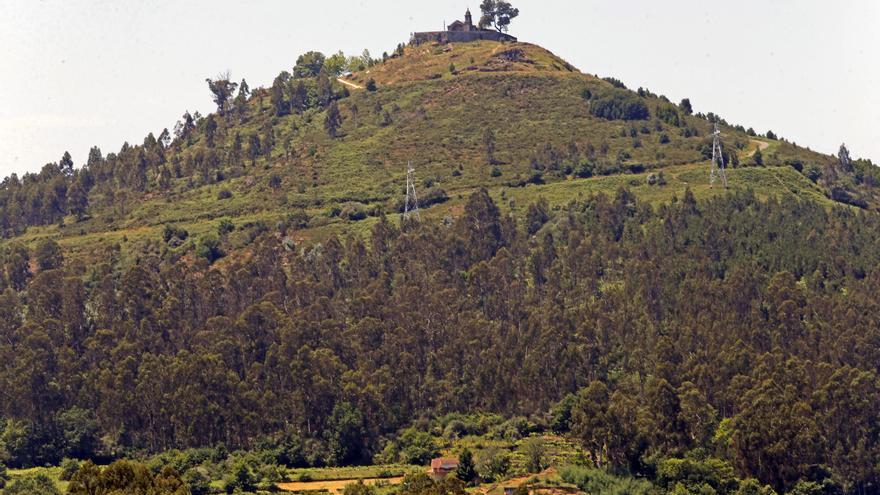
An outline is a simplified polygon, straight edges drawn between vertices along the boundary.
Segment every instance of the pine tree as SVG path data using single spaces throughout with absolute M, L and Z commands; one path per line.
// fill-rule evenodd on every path
M 333 101 L 327 111 L 324 123 L 325 130 L 331 138 L 337 138 L 337 132 L 342 122 L 342 118 L 336 102 Z
M 471 483 L 476 477 L 475 463 L 474 462 L 473 455 L 469 449 L 465 448 L 459 457 L 459 464 L 456 470 L 456 477 L 466 483 Z
M 491 165 L 496 163 L 495 156 L 495 146 L 496 142 L 494 133 L 491 129 L 487 128 L 484 132 L 483 137 L 483 141 L 487 163 Z

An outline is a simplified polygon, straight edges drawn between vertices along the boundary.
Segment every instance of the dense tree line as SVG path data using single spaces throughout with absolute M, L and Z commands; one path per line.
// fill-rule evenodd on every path
M 760 201 L 747 192 L 697 204 L 691 195 L 654 209 L 623 189 L 613 197 L 593 197 L 556 212 L 537 204 L 525 228 L 501 213 L 485 191 L 473 193 L 462 216 L 453 223 L 406 224 L 401 230 L 383 219 L 365 241 L 356 237 L 292 247 L 266 234 L 248 252 L 214 265 L 171 254 L 145 253 L 134 266 L 122 265 L 113 249 L 96 266 L 65 264 L 50 242 L 35 253 L 13 246 L 4 248 L 0 312 L 0 453 L 11 467 L 55 463 L 62 457 L 109 458 L 132 452 L 223 444 L 230 448 L 251 447 L 267 440 L 291 442 L 292 464 L 340 464 L 366 461 L 380 449 L 380 440 L 420 416 L 457 411 L 495 411 L 508 415 L 554 413 L 554 427 L 580 440 L 598 465 L 639 474 L 656 469 L 656 460 L 704 449 L 733 463 L 738 473 L 783 490 L 820 472 L 850 493 L 876 493 L 880 450 L 880 383 L 878 379 L 880 315 L 880 220 L 875 215 L 796 202 Z

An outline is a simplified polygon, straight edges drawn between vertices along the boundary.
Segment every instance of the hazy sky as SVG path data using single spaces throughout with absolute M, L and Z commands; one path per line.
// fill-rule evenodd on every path
M 310 49 L 359 53 L 366 47 L 376 56 L 406 40 L 412 31 L 431 30 L 462 16 L 466 6 L 478 11 L 479 0 L 266 1 L 189 0 L 113 1 L 57 0 L 0 0 L 0 175 L 36 170 L 69 149 L 79 167 L 93 144 L 108 152 L 117 151 L 123 142 L 141 143 L 146 134 L 170 128 L 185 110 L 207 112 L 213 108 L 204 79 L 229 69 L 236 80 L 245 77 L 251 86 L 269 85 L 280 70 L 290 69 L 299 54 Z M 689 96 L 697 111 L 716 112 L 731 122 L 774 132 L 822 152 L 833 152 L 845 141 L 854 155 L 880 161 L 880 2 L 873 0 L 753 0 L 730 2 L 699 0 L 512 0 L 522 12 L 510 31 L 521 40 L 544 46 L 585 72 L 617 77 L 633 88 L 644 86 L 675 101 Z

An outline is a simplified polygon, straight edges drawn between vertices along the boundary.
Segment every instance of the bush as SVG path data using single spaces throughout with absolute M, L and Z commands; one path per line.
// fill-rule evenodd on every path
M 377 90 L 377 86 L 375 80 L 371 78 L 366 82 L 366 90 L 371 92 L 375 92 Z
M 188 237 L 189 233 L 185 229 L 174 226 L 175 225 L 166 224 L 164 228 L 163 234 L 163 238 L 164 242 L 169 243 L 177 244 L 179 245 L 181 241 L 185 241 Z M 176 242 L 171 242 L 174 240 Z
M 864 200 L 855 196 L 845 188 L 837 186 L 831 187 L 830 196 L 834 201 L 836 201 L 865 209 L 869 206 Z
M 191 495 L 205 495 L 209 494 L 211 489 L 210 485 L 210 481 L 199 469 L 191 469 L 184 474 L 182 478 L 188 488 Z
M 44 495 L 61 495 L 61 493 L 56 487 L 53 481 L 46 474 L 41 473 L 17 479 L 6 486 L 3 492 L 4 495 L 33 495 L 37 494 Z
M 533 235 L 538 232 L 549 219 L 549 209 L 547 201 L 541 197 L 537 203 L 532 203 L 528 208 L 526 216 L 526 227 L 529 235 Z
M 228 219 L 221 219 L 218 225 L 218 235 L 222 236 L 234 231 L 235 227 L 233 223 Z
M 63 254 L 59 245 L 54 240 L 46 238 L 40 241 L 37 245 L 35 252 L 35 254 L 37 265 L 40 271 L 44 271 L 59 268 L 63 265 Z
M 296 229 L 301 229 L 306 227 L 309 225 L 310 217 L 304 209 L 299 209 L 287 215 L 288 225 Z
M 590 111 L 592 115 L 608 120 L 644 120 L 650 118 L 650 113 L 646 104 L 638 97 L 622 91 L 613 93 L 609 95 L 593 99 L 590 105 Z
M 701 492 L 704 486 L 709 486 L 718 493 L 730 493 L 735 489 L 738 483 L 732 466 L 727 462 L 719 459 L 711 458 L 704 460 L 682 459 L 673 458 L 661 461 L 657 466 L 657 482 L 668 489 L 673 489 L 677 484 L 682 484 L 693 492 Z
M 196 249 L 196 255 L 206 259 L 210 264 L 225 255 L 220 248 L 220 241 L 214 235 L 206 235 L 205 237 L 201 238 Z
M 499 167 L 496 166 L 492 168 L 490 175 L 493 177 L 498 177 L 502 175 L 502 173 Z
M 594 172 L 594 168 L 595 168 L 593 164 L 589 162 L 583 162 L 579 167 L 576 172 L 576 176 L 580 178 L 588 178 L 593 176 Z
M 595 494 L 613 494 L 646 495 L 653 493 L 653 487 L 648 481 L 625 477 L 619 477 L 602 470 L 570 466 L 563 468 L 560 472 L 561 477 L 564 482 L 577 485 L 583 492 Z
M 347 484 L 343 489 L 343 495 L 376 495 L 376 488 L 371 485 L 367 485 L 361 480 L 356 481 L 358 482 Z
M 526 459 L 526 470 L 530 473 L 538 473 L 544 470 L 546 466 L 546 449 L 544 441 L 541 437 L 531 437 L 523 441 L 520 449 Z
M 626 85 L 621 81 L 613 77 L 606 77 L 602 79 L 611 84 L 616 88 L 623 89 L 627 89 Z
M 662 144 L 666 144 L 670 143 L 670 139 L 668 135 L 665 133 L 664 133 L 660 135 L 659 139 L 659 143 Z
M 677 127 L 681 125 L 681 118 L 675 106 L 667 104 L 662 104 L 657 106 L 656 111 L 656 117 L 661 121 L 665 122 L 670 125 Z
M 433 438 L 429 433 L 413 428 L 407 428 L 400 436 L 398 441 L 400 449 L 400 461 L 408 464 L 423 465 L 429 463 L 431 459 L 437 456 L 439 452 Z
M 247 465 L 244 461 L 238 461 L 225 481 L 224 486 L 226 493 L 230 494 L 236 492 L 236 490 L 243 492 L 253 492 L 256 488 L 256 481 L 252 473 Z
M 568 432 L 570 429 L 570 425 L 572 409 L 577 401 L 577 396 L 573 394 L 569 393 L 564 398 L 551 408 L 551 416 L 550 427 L 553 432 L 557 434 L 562 434 Z
M 340 216 L 351 221 L 359 221 L 364 219 L 368 216 L 366 210 L 363 204 L 354 202 L 350 202 L 343 205 L 340 211 Z
M 538 427 L 532 422 L 521 416 L 511 418 L 496 426 L 492 432 L 495 437 L 500 439 L 517 440 L 527 436 L 538 431 Z
M 217 197 L 219 200 L 223 200 L 228 199 L 232 197 L 232 192 L 227 189 L 220 189 L 218 192 Z
M 392 124 L 393 122 L 392 118 L 390 114 L 387 110 L 386 110 L 382 112 L 381 118 L 379 122 L 379 126 L 386 127 Z
M 804 166 L 802 161 L 797 159 L 787 159 L 784 163 L 789 166 L 793 168 L 799 172 L 803 171 Z
M 63 481 L 70 481 L 74 474 L 79 470 L 80 464 L 76 459 L 65 458 L 61 464 L 61 471 L 59 475 L 59 479 Z
M 479 453 L 477 464 L 477 471 L 482 478 L 487 481 L 493 481 L 503 478 L 508 472 L 510 468 L 510 458 L 509 454 L 496 447 L 492 446 Z

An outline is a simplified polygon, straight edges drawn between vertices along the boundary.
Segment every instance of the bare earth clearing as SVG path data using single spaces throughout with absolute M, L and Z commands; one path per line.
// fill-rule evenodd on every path
M 341 493 L 346 485 L 358 482 L 360 479 L 345 479 L 341 480 L 311 481 L 307 482 L 301 481 L 285 483 L 280 483 L 277 485 L 280 490 L 291 492 L 314 491 L 327 491 L 333 493 Z M 368 478 L 362 479 L 365 484 L 370 485 L 383 481 L 389 484 L 399 484 L 403 479 L 403 477 L 391 477 L 387 478 Z

